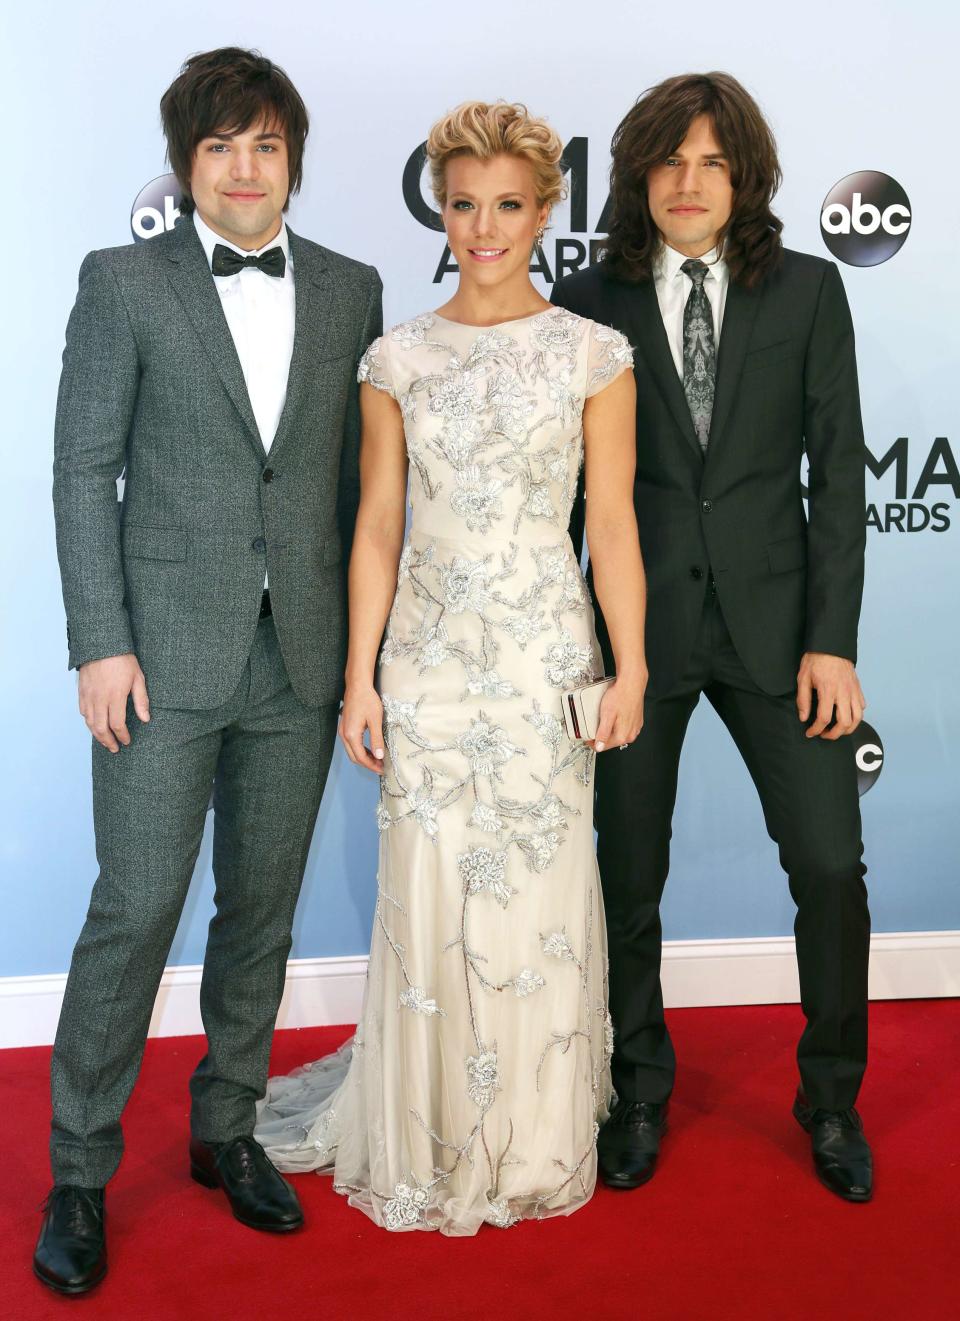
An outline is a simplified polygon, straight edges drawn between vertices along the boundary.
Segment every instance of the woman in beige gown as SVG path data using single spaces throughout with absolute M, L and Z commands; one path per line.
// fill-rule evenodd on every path
M 364 1008 L 355 1037 L 339 1053 L 271 1082 L 256 1134 L 280 1170 L 328 1170 L 349 1201 L 388 1229 L 433 1228 L 454 1235 L 572 1211 L 589 1198 L 595 1184 L 597 1125 L 608 1113 L 612 1032 L 606 1001 L 606 948 L 592 831 L 593 747 L 568 739 L 560 717 L 560 693 L 601 676 L 591 603 L 566 530 L 586 442 L 591 546 L 598 590 L 617 657 L 618 680 L 605 699 L 598 745 L 631 742 L 643 721 L 642 572 L 632 501 L 633 401 L 630 349 L 622 334 L 546 304 L 528 280 L 530 246 L 561 186 L 556 135 L 518 106 L 471 104 L 439 123 L 430 138 L 434 181 L 462 276 L 459 291 L 445 308 L 399 325 L 369 347 L 360 367 L 364 428 L 361 507 L 351 568 L 351 644 L 341 733 L 352 759 L 381 773 L 378 894 Z M 401 555 L 404 489 L 408 471 L 412 523 Z M 372 668 L 386 620 L 375 688 Z

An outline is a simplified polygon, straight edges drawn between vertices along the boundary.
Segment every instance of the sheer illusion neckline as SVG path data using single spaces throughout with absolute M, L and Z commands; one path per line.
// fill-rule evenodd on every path
M 469 323 L 453 320 L 443 316 L 436 311 L 429 313 L 433 318 L 447 324 L 477 330 L 489 330 L 499 328 L 503 326 L 519 324 L 526 321 L 561 310 L 552 304 L 537 312 L 495 323 L 487 324 Z

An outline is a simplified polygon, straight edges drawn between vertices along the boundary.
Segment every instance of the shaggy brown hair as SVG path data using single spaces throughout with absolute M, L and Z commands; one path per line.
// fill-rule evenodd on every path
M 753 288 L 777 267 L 782 254 L 781 223 L 769 207 L 782 179 L 774 136 L 757 103 L 735 78 L 723 72 L 672 77 L 644 92 L 619 125 L 612 140 L 611 192 L 612 212 L 609 234 L 604 246 L 604 266 L 614 276 L 633 283 L 651 278 L 661 239 L 648 207 L 647 172 L 678 150 L 696 116 L 709 115 L 717 138 L 729 162 L 734 196 L 732 213 L 717 242 L 732 279 Z
M 169 161 L 184 194 L 179 208 L 185 215 L 195 210 L 189 183 L 196 146 L 213 133 L 241 133 L 262 121 L 279 126 L 285 138 L 289 168 L 289 198 L 301 187 L 304 147 L 309 125 L 308 114 L 300 95 L 285 72 L 257 52 L 229 47 L 191 56 L 161 99 L 160 108 Z

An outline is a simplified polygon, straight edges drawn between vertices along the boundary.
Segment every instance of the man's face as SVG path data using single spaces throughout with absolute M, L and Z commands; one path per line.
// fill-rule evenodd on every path
M 708 115 L 700 115 L 692 120 L 685 138 L 674 154 L 647 172 L 648 200 L 652 217 L 665 242 L 688 257 L 699 257 L 715 246 L 719 232 L 728 221 L 732 211 L 734 192 L 731 184 L 729 163 L 716 137 L 712 121 Z
M 190 182 L 190 189 L 200 216 L 214 231 L 239 247 L 248 250 L 258 249 L 277 235 L 289 190 L 288 145 L 278 124 L 262 121 L 239 133 L 216 133 L 200 141 L 195 149 Z

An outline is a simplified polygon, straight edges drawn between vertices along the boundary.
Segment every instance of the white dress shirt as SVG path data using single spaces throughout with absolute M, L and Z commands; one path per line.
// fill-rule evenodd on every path
M 264 447 L 269 452 L 285 404 L 295 329 L 295 302 L 293 269 L 288 234 L 283 223 L 277 236 L 262 248 L 251 253 L 237 247 L 211 230 L 195 210 L 193 221 L 211 267 L 214 247 L 219 243 L 245 256 L 256 255 L 277 246 L 282 247 L 287 263 L 283 277 L 270 276 L 255 268 L 246 268 L 234 275 L 213 277 L 240 362 L 252 409 Z
M 661 314 L 678 374 L 683 378 L 683 317 L 685 305 L 694 283 L 680 268 L 689 258 L 663 243 L 654 268 L 654 282 Z M 723 259 L 718 259 L 716 249 L 712 249 L 699 259 L 709 267 L 703 286 L 713 312 L 715 345 L 718 350 L 729 277 L 728 269 Z

